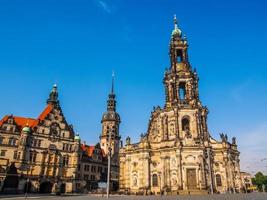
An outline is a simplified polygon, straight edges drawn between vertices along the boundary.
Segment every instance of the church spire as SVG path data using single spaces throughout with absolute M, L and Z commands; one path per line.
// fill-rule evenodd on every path
M 176 37 L 180 37 L 179 38 L 182 36 L 182 32 L 178 27 L 176 15 L 174 15 L 174 30 L 172 32 L 172 38 Z
M 112 83 L 111 94 L 114 94 L 114 82 L 115 74 L 113 70 L 112 75 Z
M 58 97 L 57 85 L 55 84 L 54 84 L 52 89 L 49 95 L 49 98 L 47 100 L 47 104 L 58 105 L 59 102 Z
M 114 78 L 115 76 L 113 71 L 112 73 L 112 80 L 111 93 L 109 94 L 109 98 L 107 102 L 107 111 L 112 111 L 116 112 L 116 102 L 115 98 L 116 96 L 114 92 Z
M 174 14 L 174 30 L 177 29 L 178 29 L 177 21 L 176 14 Z

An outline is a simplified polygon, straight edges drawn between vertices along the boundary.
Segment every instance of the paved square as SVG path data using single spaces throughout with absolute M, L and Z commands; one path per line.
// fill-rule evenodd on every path
M 206 195 L 198 196 L 200 195 L 184 196 L 110 196 L 110 198 L 108 199 L 115 200 L 167 200 L 267 200 L 267 193 L 255 193 L 251 194 L 237 194 L 215 195 Z M 91 195 L 85 195 L 57 196 L 53 196 L 51 195 L 47 196 L 31 195 L 26 199 L 30 199 L 43 200 L 49 199 L 53 200 L 54 199 L 71 200 L 75 199 L 76 200 L 102 200 L 107 199 L 106 197 Z M 1 200 L 23 200 L 26 198 L 23 196 L 0 196 Z

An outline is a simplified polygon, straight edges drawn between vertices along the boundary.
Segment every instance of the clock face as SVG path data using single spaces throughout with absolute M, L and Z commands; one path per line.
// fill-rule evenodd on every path
M 49 132 L 50 136 L 50 140 L 54 142 L 58 140 L 60 135 L 60 128 L 58 124 L 57 123 L 53 123 L 50 127 L 50 134 Z
M 59 126 L 57 123 L 53 123 L 50 128 L 50 134 L 52 137 L 56 137 L 59 136 L 60 127 Z

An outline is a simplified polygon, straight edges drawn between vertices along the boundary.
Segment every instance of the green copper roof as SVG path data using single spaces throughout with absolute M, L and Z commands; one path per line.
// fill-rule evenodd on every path
M 26 133 L 30 133 L 31 131 L 30 127 L 26 126 L 21 130 Z
M 80 136 L 79 135 L 75 135 L 74 140 L 80 140 Z

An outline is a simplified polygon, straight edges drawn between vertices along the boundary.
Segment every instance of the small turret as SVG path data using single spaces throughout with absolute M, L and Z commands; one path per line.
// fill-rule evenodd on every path
M 49 98 L 47 100 L 47 104 L 57 105 L 59 104 L 58 95 L 57 86 L 58 85 L 54 84 L 52 90 L 49 95 Z

